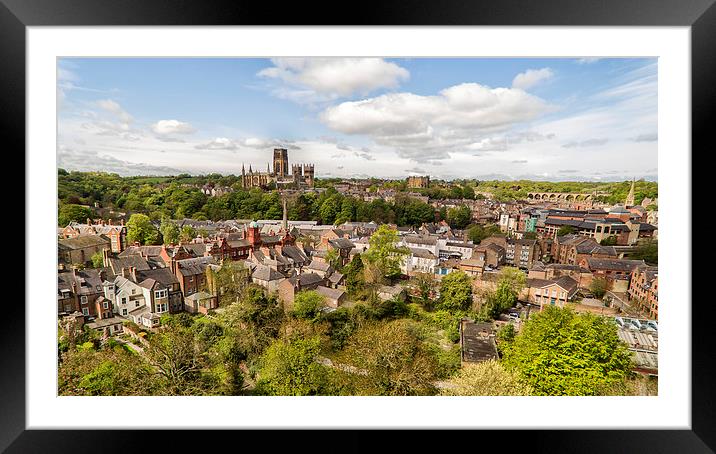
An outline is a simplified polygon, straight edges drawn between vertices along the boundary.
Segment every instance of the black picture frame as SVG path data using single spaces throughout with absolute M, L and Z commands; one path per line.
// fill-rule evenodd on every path
M 716 101 L 716 0 L 545 0 L 443 0 L 439 2 L 364 1 L 354 5 L 320 1 L 288 3 L 237 0 L 224 2 L 193 0 L 0 0 L 0 127 L 8 153 L 25 149 L 25 72 L 26 26 L 256 25 L 397 25 L 482 26 L 509 25 L 588 26 L 691 26 L 692 98 L 692 150 L 709 151 Z M 698 314 L 711 313 L 709 300 L 692 300 L 692 430 L 522 430 L 507 434 L 492 430 L 453 437 L 421 431 L 391 435 L 381 442 L 382 448 L 395 443 L 402 452 L 439 438 L 444 449 L 462 448 L 481 449 L 488 437 L 498 442 L 497 449 L 561 452 L 714 452 L 716 446 L 716 395 L 711 364 L 716 347 L 710 319 Z M 4 301 L 3 308 L 4 323 L 0 333 L 2 352 L 0 359 L 0 449 L 9 452 L 61 452 L 99 450 L 103 452 L 125 452 L 143 448 L 136 440 L 149 434 L 136 431 L 25 430 L 25 306 Z M 365 432 L 331 431 L 311 439 L 320 445 L 342 450 L 363 452 L 376 446 L 376 442 Z M 222 431 L 210 435 L 211 441 L 223 438 L 247 448 L 252 438 L 259 439 L 273 450 L 311 441 L 296 434 L 274 436 L 270 434 Z M 157 436 L 154 447 L 187 447 L 192 440 L 204 444 L 208 435 L 188 431 L 173 431 Z M 31 273 L 28 269 L 25 285 L 30 285 Z M 639 411 L 621 408 L 615 404 L 615 411 Z

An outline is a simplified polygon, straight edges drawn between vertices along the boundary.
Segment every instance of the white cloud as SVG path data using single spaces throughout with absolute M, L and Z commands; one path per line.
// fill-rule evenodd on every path
M 580 64 L 591 64 L 596 62 L 600 60 L 602 58 L 592 57 L 584 57 L 586 58 L 581 58 L 577 60 L 577 63 Z
M 100 100 L 96 103 L 98 106 L 106 111 L 116 115 L 121 122 L 127 124 L 133 122 L 133 117 L 122 108 L 116 101 L 109 99 L 103 99 L 105 100 Z
M 390 89 L 397 88 L 401 82 L 408 80 L 410 75 L 406 69 L 380 58 L 276 58 L 271 60 L 274 66 L 262 70 L 256 75 L 281 82 L 287 86 L 275 88 L 272 93 L 279 97 L 301 103 L 323 102 L 356 94 L 366 95 L 378 89 Z
M 492 88 L 474 83 L 467 83 L 446 88 L 434 96 L 425 96 L 408 93 L 391 93 L 359 101 L 345 102 L 325 110 L 320 117 L 323 123 L 335 131 L 347 134 L 367 135 L 380 145 L 395 147 L 400 155 L 421 162 L 449 157 L 449 152 L 479 141 L 492 134 L 507 130 L 517 124 L 531 120 L 550 110 L 550 106 L 541 99 L 518 89 Z
M 554 73 L 550 68 L 544 68 L 540 69 L 530 69 L 525 72 L 519 74 L 513 79 L 512 86 L 513 88 L 517 88 L 525 90 L 530 88 L 543 81 L 553 77 Z
M 151 129 L 157 134 L 161 135 L 182 134 L 191 134 L 196 131 L 194 127 L 189 123 L 183 122 L 176 120 L 161 120 L 151 125 Z
M 217 138 L 213 139 L 208 142 L 196 145 L 195 147 L 196 149 L 217 150 L 236 150 L 238 147 L 236 143 L 232 140 L 228 138 L 222 137 Z

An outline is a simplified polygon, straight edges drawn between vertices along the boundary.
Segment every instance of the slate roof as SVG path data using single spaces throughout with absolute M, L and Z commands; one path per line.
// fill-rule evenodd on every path
M 161 269 L 147 270 L 137 271 L 137 278 L 151 279 L 155 280 L 165 286 L 169 287 L 179 283 L 177 277 L 172 273 L 170 269 L 166 268 L 159 268 Z
M 406 235 L 404 238 L 404 242 L 407 243 L 419 244 L 428 245 L 437 245 L 437 237 L 424 235 Z
M 420 258 L 435 260 L 436 256 L 428 250 L 420 248 L 409 248 L 412 255 L 412 256 Z
M 204 274 L 207 266 L 210 264 L 216 264 L 214 257 L 210 256 L 206 257 L 200 257 L 180 260 L 176 262 L 177 268 L 182 275 L 186 276 Z
M 599 270 L 603 269 L 608 270 L 612 270 L 630 272 L 638 266 L 647 264 L 642 260 L 614 259 L 605 259 L 589 257 L 585 259 L 590 270 Z
M 252 277 L 264 281 L 273 281 L 283 279 L 285 278 L 285 276 L 272 268 L 268 266 L 264 265 L 257 265 L 252 273 Z
M 307 261 L 308 257 L 297 246 L 291 245 L 286 245 L 281 248 L 282 254 L 288 257 L 297 263 L 302 263 Z
M 321 295 L 334 300 L 339 300 L 345 293 L 343 290 L 335 289 L 319 285 L 315 290 Z
M 314 270 L 318 271 L 327 272 L 332 267 L 329 263 L 321 261 L 312 261 L 306 268 L 310 270 Z
M 466 362 L 480 362 L 498 358 L 497 350 L 494 335 L 491 323 L 478 323 L 466 320 L 461 320 L 461 340 L 462 360 Z
M 339 239 L 335 239 L 329 240 L 329 243 L 335 247 L 339 249 L 349 249 L 349 250 L 355 247 L 354 243 L 348 239 L 342 238 L 337 238 Z
M 120 257 L 109 256 L 109 265 L 115 275 L 121 275 L 123 268 L 128 268 L 133 267 L 139 271 L 152 269 L 146 259 L 139 255 L 127 255 L 129 256 Z
M 58 239 L 58 249 L 63 250 L 76 250 L 90 247 L 101 246 L 110 246 L 110 239 L 103 235 L 80 235 L 74 238 Z
M 288 279 L 294 286 L 298 281 L 302 287 L 316 285 L 316 284 L 324 281 L 324 278 L 314 273 L 303 273 Z

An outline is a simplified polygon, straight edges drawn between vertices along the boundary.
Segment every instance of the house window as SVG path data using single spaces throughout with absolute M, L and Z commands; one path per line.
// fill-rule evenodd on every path
M 135 307 L 139 307 L 140 305 L 140 301 L 136 300 L 138 301 L 135 301 Z
M 108 302 L 106 301 L 104 302 L 103 303 L 103 307 L 104 309 L 108 309 Z
M 167 290 L 165 289 L 161 290 L 159 290 L 155 291 L 155 298 L 166 298 L 167 296 Z
M 81 303 L 83 304 L 87 304 L 87 296 L 84 296 L 84 295 L 80 297 Z
M 89 311 L 88 308 L 82 308 L 82 312 L 84 316 L 88 316 L 89 315 Z
M 124 316 L 128 315 L 126 314 L 128 313 L 126 308 L 123 308 L 122 311 L 122 315 Z

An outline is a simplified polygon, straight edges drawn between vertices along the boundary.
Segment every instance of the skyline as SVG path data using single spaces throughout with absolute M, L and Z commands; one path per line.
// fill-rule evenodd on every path
M 657 181 L 657 62 L 656 58 L 608 59 L 436 58 L 400 59 L 363 58 L 257 59 L 232 58 L 90 59 L 58 59 L 58 166 L 70 170 L 101 170 L 123 175 L 192 173 L 240 174 L 242 164 L 261 171 L 270 160 L 272 147 L 287 147 L 291 163 L 315 163 L 317 177 L 365 177 L 398 178 L 423 173 L 435 178 L 520 179 L 559 181 L 612 181 L 638 179 Z

